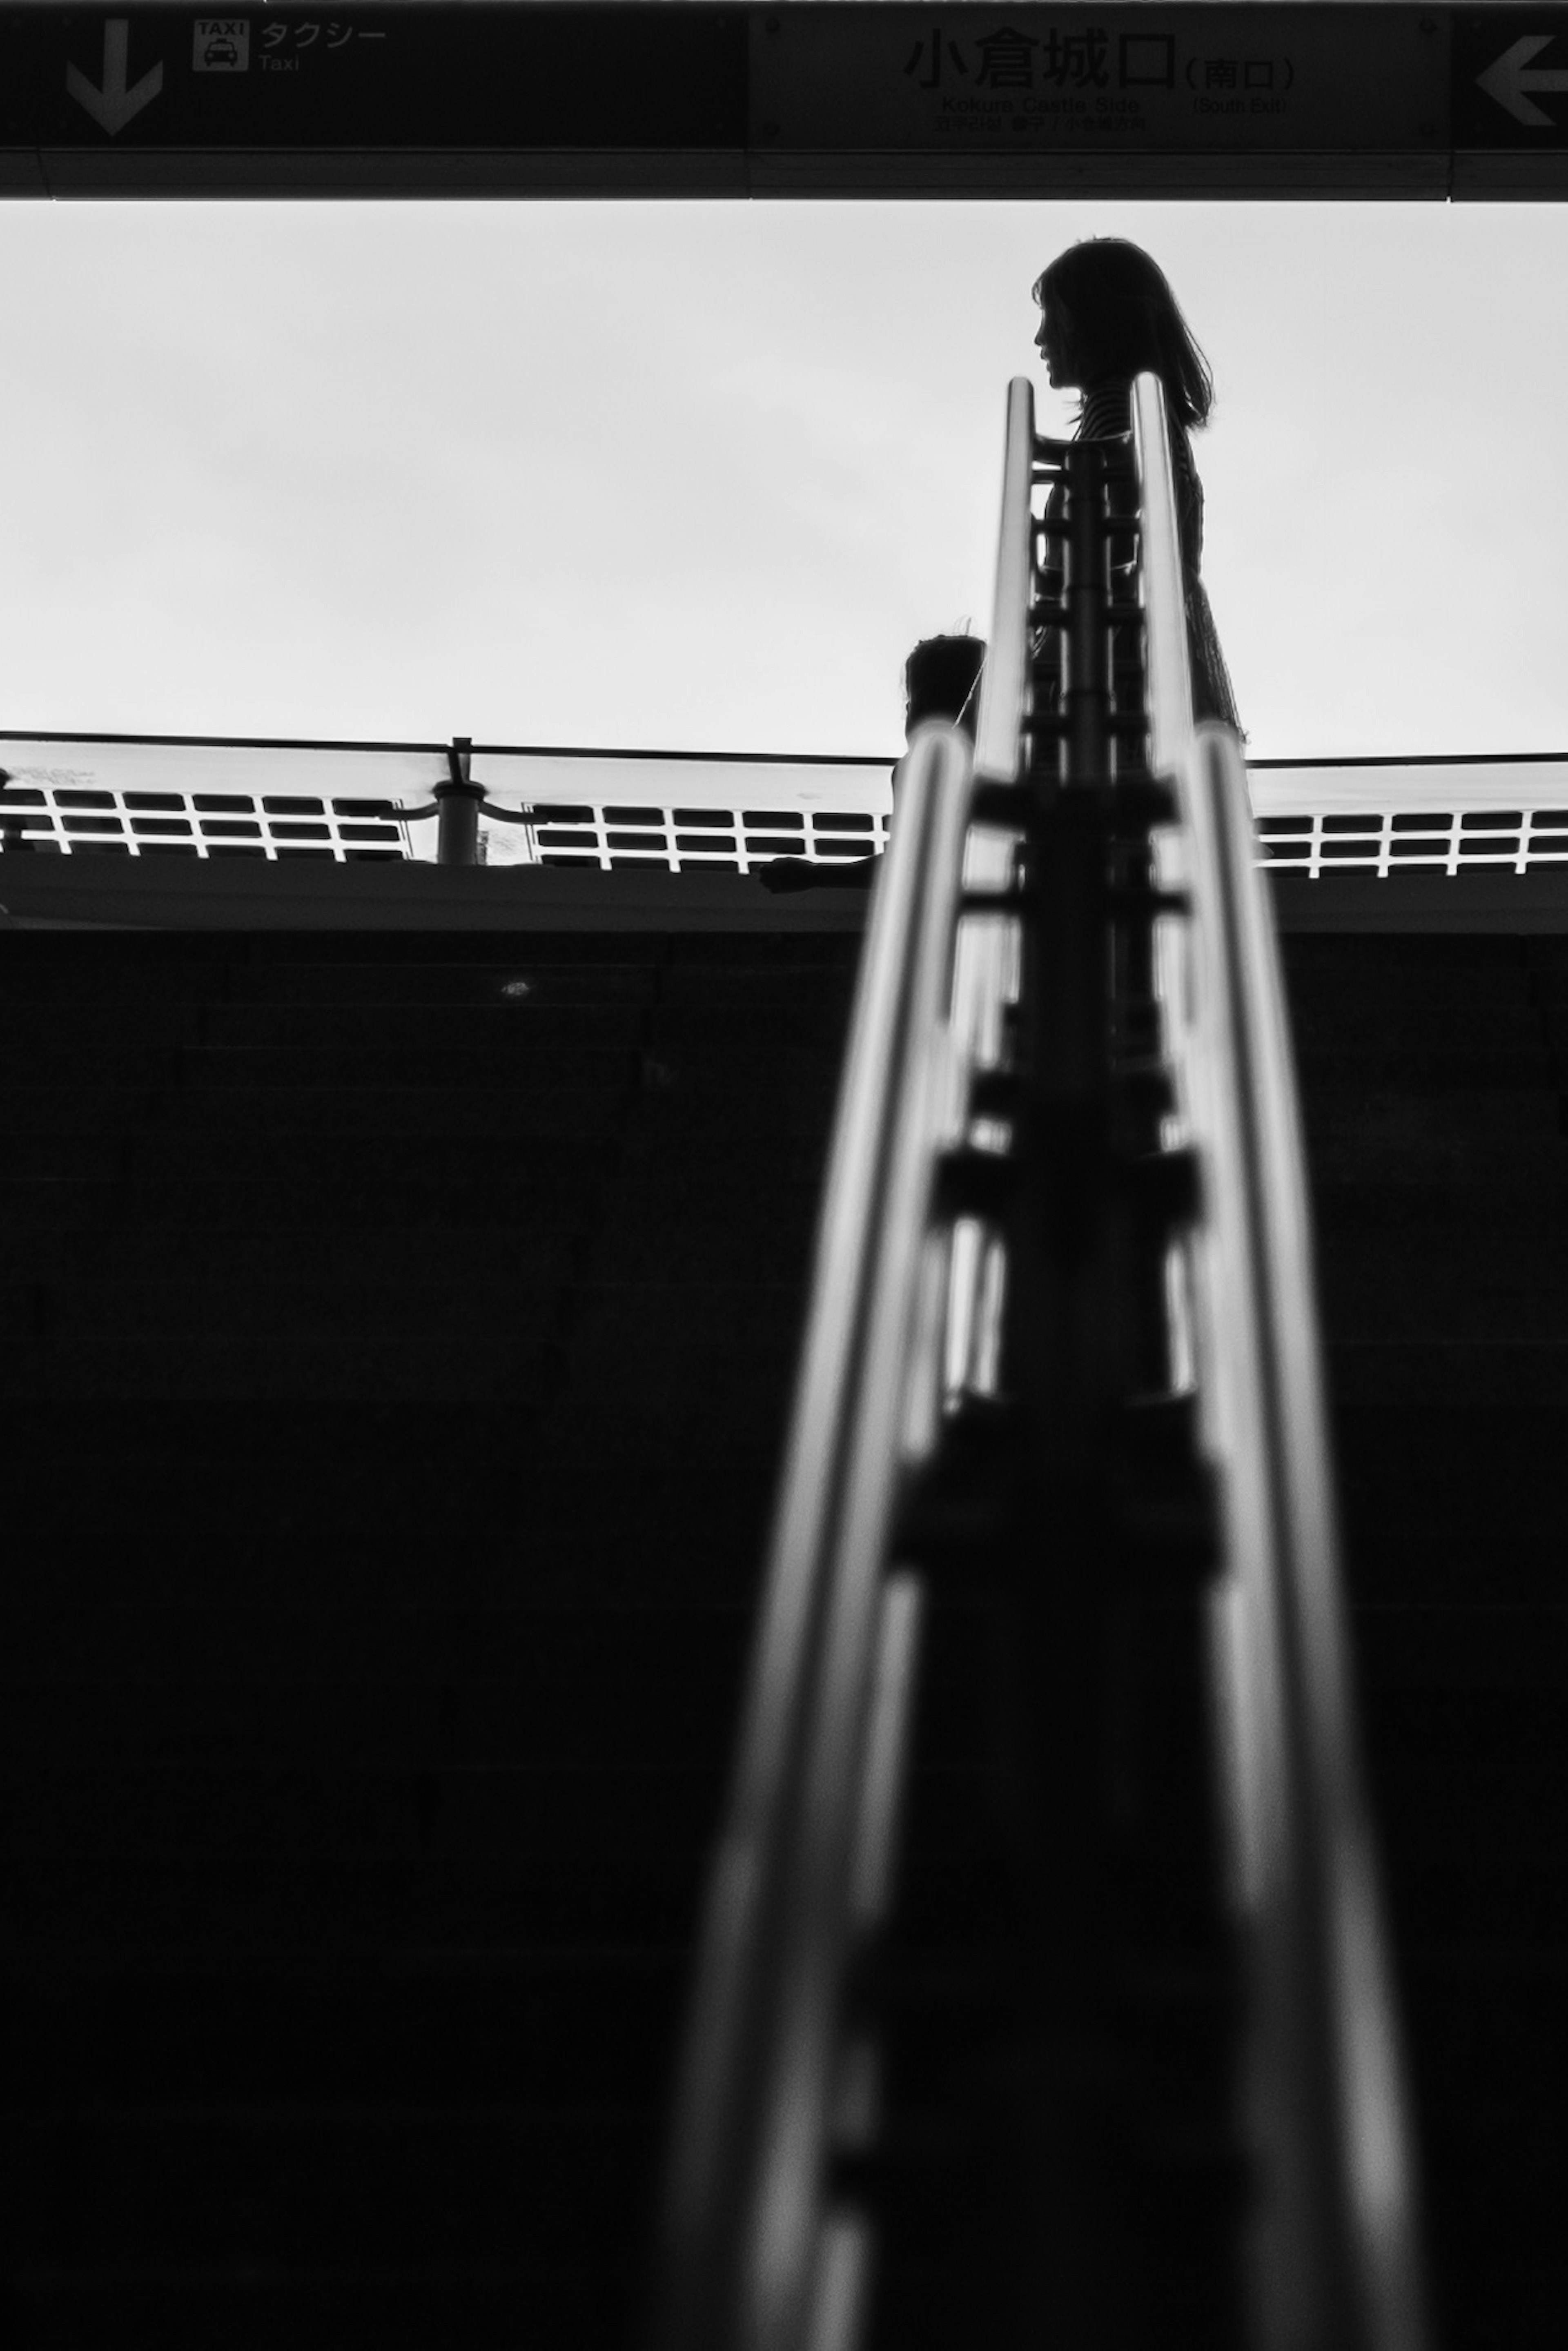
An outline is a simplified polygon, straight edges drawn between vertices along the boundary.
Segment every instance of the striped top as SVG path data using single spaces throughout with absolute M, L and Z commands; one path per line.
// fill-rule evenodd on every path
M 1203 535 L 1203 492 L 1192 457 L 1189 436 L 1171 413 L 1167 397 L 1166 413 L 1176 496 L 1178 528 L 1184 570 L 1189 581 L 1196 580 L 1200 569 Z M 1132 385 L 1124 380 L 1084 392 L 1075 439 L 1105 438 L 1130 433 L 1133 426 Z
M 1193 671 L 1195 716 L 1219 718 L 1241 732 L 1232 687 L 1200 575 L 1203 538 L 1203 492 L 1192 455 L 1188 434 L 1171 413 L 1167 397 L 1167 413 Z M 1124 379 L 1084 391 L 1075 439 L 1103 439 L 1131 433 L 1133 417 L 1131 381 Z M 1058 485 L 1048 502 L 1047 517 L 1053 521 L 1060 519 L 1061 491 Z

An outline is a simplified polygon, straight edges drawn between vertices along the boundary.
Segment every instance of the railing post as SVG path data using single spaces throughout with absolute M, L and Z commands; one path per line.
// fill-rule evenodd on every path
M 1002 506 L 997 563 L 992 633 L 982 671 L 976 734 L 975 775 L 991 781 L 1011 783 L 1018 778 L 1023 748 L 1020 735 L 1028 688 L 1028 622 L 1031 590 L 1033 524 L 1030 503 L 1035 442 L 1032 387 L 1028 378 L 1014 378 L 1009 384 Z
M 1081 788 L 1101 785 L 1108 779 L 1109 660 L 1107 637 L 1108 569 L 1104 507 L 1104 475 L 1100 449 L 1093 443 L 1073 442 L 1066 450 L 1066 499 L 1068 655 L 1064 708 L 1069 728 L 1067 783 Z
M 447 751 L 449 779 L 434 787 L 434 796 L 439 807 L 437 863 L 444 866 L 478 863 L 478 810 L 486 796 L 485 787 L 470 780 L 472 738 L 455 737 Z
M 27 812 L 16 805 L 7 806 L 0 797 L 0 854 L 36 853 L 36 843 L 24 834 Z M 9 771 L 0 768 L 0 796 L 13 780 Z

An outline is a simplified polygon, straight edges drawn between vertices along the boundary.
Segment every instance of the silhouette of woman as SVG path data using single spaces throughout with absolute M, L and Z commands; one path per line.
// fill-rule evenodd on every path
M 935 719 L 954 723 L 974 743 L 977 716 L 977 692 L 986 648 L 984 641 L 965 634 L 950 634 L 922 641 L 910 652 L 904 672 L 906 739 L 919 724 Z M 881 852 L 864 858 L 831 862 L 778 857 L 752 869 L 753 878 L 774 893 L 814 887 L 868 888 L 872 883 Z
M 1031 291 L 1042 315 L 1035 340 L 1054 389 L 1080 389 L 1082 397 L 1075 438 L 1097 438 L 1126 433 L 1132 428 L 1132 378 L 1148 370 L 1159 376 L 1165 387 L 1174 469 L 1192 666 L 1195 717 L 1217 717 L 1241 732 L 1232 687 L 1200 575 L 1204 496 L 1193 460 L 1188 434 L 1207 423 L 1214 400 L 1212 374 L 1158 266 L 1137 246 L 1119 238 L 1083 241 L 1060 256 L 1038 278 Z

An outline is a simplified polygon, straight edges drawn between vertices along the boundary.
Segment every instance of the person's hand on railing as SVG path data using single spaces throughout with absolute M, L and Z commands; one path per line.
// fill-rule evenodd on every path
M 780 857 L 751 866 L 752 878 L 775 893 L 794 891 L 815 885 L 816 869 L 812 862 L 802 858 Z
M 779 857 L 751 867 L 752 877 L 775 894 L 824 886 L 867 887 L 877 859 L 874 855 L 850 861 L 816 861 L 804 858 Z

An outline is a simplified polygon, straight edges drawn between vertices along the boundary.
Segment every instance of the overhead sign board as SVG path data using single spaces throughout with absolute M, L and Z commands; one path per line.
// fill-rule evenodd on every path
M 124 0 L 118 9 L 23 3 L 0 10 L 0 190 L 16 195 L 1047 195 L 1060 193 L 1466 195 L 1568 193 L 1568 9 L 1242 5 L 1009 6 L 984 0 L 737 7 L 706 0 L 412 0 L 200 12 Z
M 32 149 L 51 193 L 593 193 L 602 175 L 609 193 L 619 187 L 614 159 L 626 158 L 626 184 L 729 185 L 738 178 L 747 136 L 747 23 L 743 8 L 466 5 L 363 6 L 324 0 L 314 7 L 258 6 L 225 15 L 136 5 L 102 10 L 17 6 L 0 13 L 0 147 Z
M 1437 150 L 1446 126 L 1446 60 L 1437 21 L 1427 10 L 1308 6 L 1166 9 L 1134 5 L 1009 8 L 938 12 L 898 5 L 800 11 L 766 20 L 757 58 L 762 135 L 791 149 L 921 150 L 934 154 L 1019 153 L 1280 153 L 1330 150 Z

